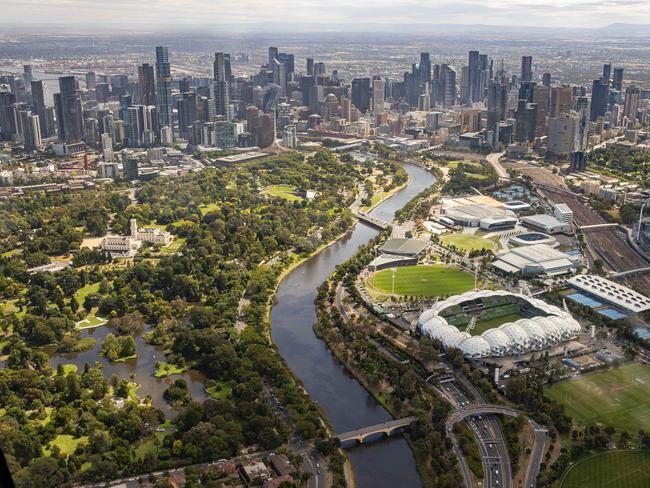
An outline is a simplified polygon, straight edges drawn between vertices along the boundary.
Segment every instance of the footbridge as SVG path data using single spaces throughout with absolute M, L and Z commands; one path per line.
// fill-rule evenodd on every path
M 389 437 L 398 430 L 408 426 L 417 420 L 417 417 L 411 416 L 412 417 L 407 417 L 355 430 L 338 434 L 334 436 L 342 443 L 354 440 L 361 445 L 368 437 L 379 433 L 383 434 L 387 437 Z
M 358 211 L 354 213 L 356 218 L 363 222 L 381 230 L 385 230 L 392 226 L 391 224 L 383 220 L 363 212 Z
M 639 268 L 625 271 L 617 272 L 610 272 L 607 277 L 621 277 L 630 275 L 639 274 L 650 272 L 650 267 L 641 267 L 643 268 Z
M 584 231 L 585 230 L 594 230 L 606 228 L 617 227 L 620 225 L 617 223 L 602 223 L 600 224 L 596 224 L 579 226 L 579 229 Z

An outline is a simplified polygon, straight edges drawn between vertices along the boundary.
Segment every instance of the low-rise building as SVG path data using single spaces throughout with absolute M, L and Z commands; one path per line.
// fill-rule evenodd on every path
M 563 203 L 559 203 L 554 206 L 554 216 L 561 222 L 568 224 L 572 224 L 573 220 L 573 212 L 567 204 Z
M 524 217 L 521 221 L 523 225 L 547 234 L 569 233 L 573 230 L 571 224 L 565 223 L 552 216 L 545 214 L 536 215 Z
M 575 270 L 581 258 L 561 252 L 546 244 L 533 244 L 535 245 L 517 247 L 505 252 L 499 253 L 492 265 L 496 268 L 508 274 L 536 275 L 541 274 L 552 276 L 569 273 Z

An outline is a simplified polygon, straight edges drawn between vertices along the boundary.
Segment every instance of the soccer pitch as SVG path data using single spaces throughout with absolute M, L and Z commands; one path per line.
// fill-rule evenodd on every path
M 612 368 L 607 371 L 591 373 L 583 376 L 576 380 L 563 381 L 546 388 L 544 393 L 549 397 L 564 404 L 568 414 L 577 421 L 585 425 L 597 424 L 605 426 L 609 425 L 621 430 L 636 432 L 640 429 L 650 430 L 650 368 L 640 363 L 632 363 L 616 368 Z
M 561 484 L 561 488 L 644 488 L 650 486 L 650 451 L 626 451 L 613 451 L 600 453 L 586 458 L 572 466 L 566 473 Z
M 448 296 L 462 293 L 471 290 L 474 286 L 474 278 L 471 274 L 459 269 L 441 265 L 429 265 L 425 266 L 419 266 L 397 267 L 395 273 L 395 295 L 427 297 Z M 391 294 L 392 288 L 392 272 L 389 268 L 370 275 L 368 280 L 370 287 L 384 294 Z

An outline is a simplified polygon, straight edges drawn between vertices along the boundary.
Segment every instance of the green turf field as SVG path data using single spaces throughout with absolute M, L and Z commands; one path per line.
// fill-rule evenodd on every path
M 503 324 L 510 322 L 514 322 L 524 317 L 520 314 L 513 313 L 499 317 L 497 317 L 487 320 L 478 320 L 474 328 L 470 331 L 471 335 L 480 335 L 484 332 L 490 329 L 498 327 Z
M 647 488 L 650 484 L 650 451 L 626 451 L 612 451 L 600 453 L 578 462 L 567 471 L 561 483 L 561 488 Z
M 640 363 L 630 363 L 607 371 L 590 373 L 577 380 L 562 381 L 544 389 L 546 395 L 564 404 L 569 415 L 579 422 L 586 425 L 593 424 L 610 425 L 618 429 L 636 433 L 639 429 L 650 430 L 650 368 Z
M 474 276 L 464 271 L 443 265 L 429 265 L 427 266 L 409 266 L 396 268 L 395 277 L 395 294 L 403 296 L 419 296 L 424 297 L 447 296 L 458 294 L 471 290 L 474 286 Z M 389 268 L 372 274 L 369 279 L 370 286 L 380 292 L 390 294 L 392 290 L 392 272 Z
M 440 237 L 440 239 L 442 244 L 446 246 L 453 245 L 458 249 L 467 253 L 473 250 L 488 249 L 494 251 L 496 247 L 495 242 L 478 236 L 461 234 L 447 234 Z

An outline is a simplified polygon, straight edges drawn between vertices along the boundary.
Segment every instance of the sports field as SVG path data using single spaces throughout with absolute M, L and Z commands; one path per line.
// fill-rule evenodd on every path
M 572 466 L 565 475 L 560 486 L 564 488 L 645 488 L 650 486 L 650 451 L 612 451 L 600 453 L 586 458 Z
M 453 245 L 458 249 L 467 253 L 473 250 L 488 249 L 494 251 L 496 246 L 495 242 L 478 236 L 461 234 L 449 234 L 441 236 L 440 240 L 442 244 L 446 246 Z
M 471 335 L 480 335 L 484 332 L 490 329 L 498 327 L 503 324 L 510 322 L 514 322 L 522 318 L 521 314 L 512 313 L 507 315 L 502 316 L 493 318 L 488 320 L 478 320 L 474 328 L 470 331 Z
M 474 276 L 464 271 L 443 265 L 429 265 L 425 266 L 409 266 L 396 268 L 395 277 L 395 294 L 402 296 L 412 296 L 427 297 L 448 296 L 470 291 L 474 286 Z M 392 272 L 389 268 L 372 274 L 368 280 L 370 287 L 382 293 L 391 294 L 392 288 Z
M 640 429 L 650 430 L 650 368 L 640 363 L 631 363 L 606 371 L 593 373 L 582 376 L 578 379 L 559 382 L 545 389 L 546 395 L 564 404 L 569 415 L 577 421 L 585 425 L 596 424 L 615 427 L 630 432 L 636 432 Z

